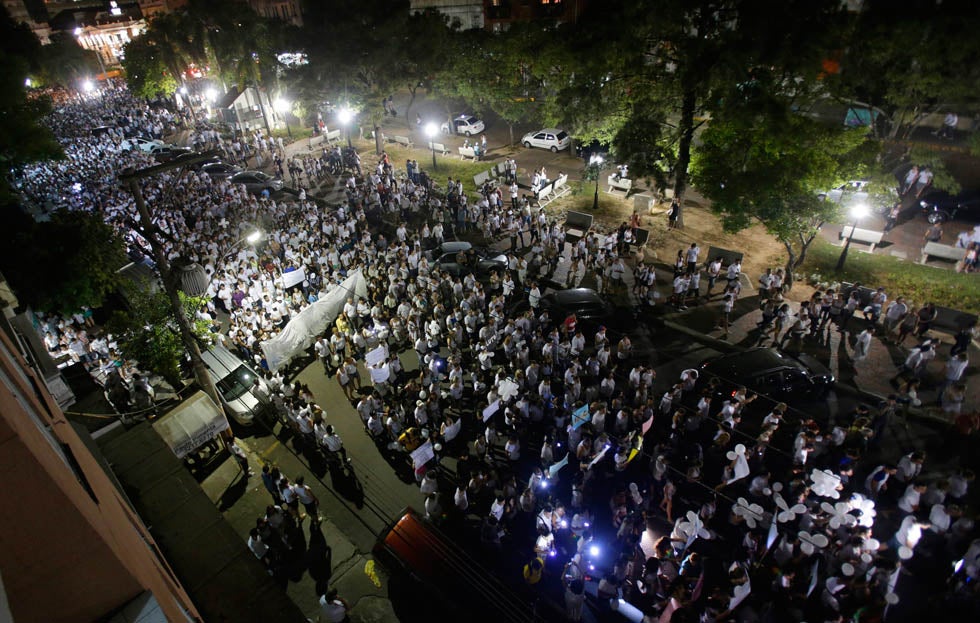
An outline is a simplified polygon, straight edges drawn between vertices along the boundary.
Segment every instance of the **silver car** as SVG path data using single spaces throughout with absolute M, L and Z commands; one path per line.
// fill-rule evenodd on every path
M 275 192 L 283 189 L 283 181 L 272 177 L 265 173 L 260 171 L 243 171 L 232 175 L 229 179 L 230 183 L 243 184 L 249 192 L 258 194 L 264 191 Z
M 216 345 L 201 353 L 202 359 L 219 393 L 227 415 L 243 426 L 252 426 L 255 417 L 264 406 L 264 396 L 269 396 L 269 391 L 265 382 L 251 367 L 221 345 Z M 256 390 L 256 378 L 259 382 Z

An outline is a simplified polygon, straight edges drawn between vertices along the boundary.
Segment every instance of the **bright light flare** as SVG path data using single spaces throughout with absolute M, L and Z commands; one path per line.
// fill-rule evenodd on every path
M 425 131 L 426 135 L 430 138 L 434 138 L 438 133 L 439 129 L 437 125 L 433 122 L 429 122 L 425 127 Z

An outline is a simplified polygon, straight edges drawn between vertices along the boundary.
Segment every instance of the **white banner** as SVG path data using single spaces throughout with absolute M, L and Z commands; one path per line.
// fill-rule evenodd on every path
M 382 345 L 366 353 L 365 358 L 365 364 L 369 367 L 374 367 L 378 366 L 387 360 L 388 354 L 386 347 Z
M 284 272 L 280 277 L 280 283 L 283 289 L 287 289 L 294 286 L 302 283 L 306 278 L 304 266 L 299 266 L 298 268 Z
M 341 312 L 348 296 L 367 298 L 366 281 L 359 270 L 352 272 L 344 282 L 330 290 L 327 294 L 292 318 L 277 336 L 261 343 L 269 369 L 275 371 L 290 360 L 310 347 L 318 336 L 334 321 Z
M 498 399 L 491 404 L 484 408 L 482 415 L 484 422 L 488 421 L 500 408 L 500 400 Z

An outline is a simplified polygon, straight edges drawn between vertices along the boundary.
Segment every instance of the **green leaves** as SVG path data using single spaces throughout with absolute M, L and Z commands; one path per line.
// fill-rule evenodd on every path
M 38 223 L 14 209 L 4 210 L 4 229 L 9 233 L 12 240 L 7 252 L 0 257 L 3 272 L 22 300 L 38 309 L 72 314 L 83 306 L 100 307 L 105 297 L 119 285 L 118 271 L 126 262 L 123 242 L 98 213 L 60 210 L 48 221 Z

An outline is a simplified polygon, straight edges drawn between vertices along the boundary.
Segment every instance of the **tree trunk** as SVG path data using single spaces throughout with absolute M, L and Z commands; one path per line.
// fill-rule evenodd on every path
M 794 282 L 794 272 L 797 262 L 797 258 L 791 243 L 786 241 L 783 241 L 785 247 L 787 251 L 788 259 L 785 268 L 784 286 L 786 290 L 791 290 Z
M 691 86 L 684 89 L 682 101 L 681 117 L 679 127 L 681 133 L 678 148 L 678 157 L 675 169 L 674 198 L 679 204 L 676 224 L 676 228 L 683 228 L 683 200 L 687 185 L 689 164 L 691 155 L 690 151 L 695 128 L 694 123 L 694 117 L 697 100 L 696 92 Z
M 410 128 L 409 116 L 410 112 L 415 100 L 418 87 L 417 85 L 414 87 L 410 87 L 410 91 L 411 95 L 410 100 L 406 108 L 404 115 L 406 122 Z
M 381 126 L 379 121 L 374 120 L 373 124 L 375 144 L 376 151 L 376 155 L 381 155 L 383 151 L 383 138 Z
M 514 135 L 513 128 L 514 124 L 511 122 L 512 123 L 508 123 L 509 134 L 510 140 L 510 147 L 514 147 Z

